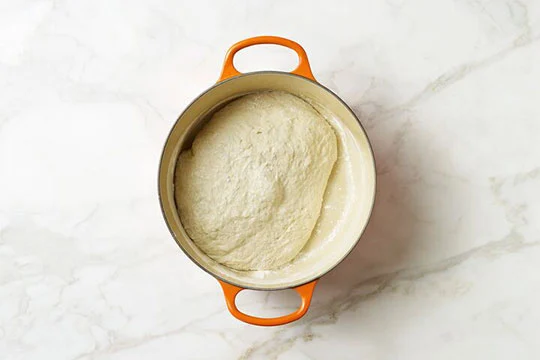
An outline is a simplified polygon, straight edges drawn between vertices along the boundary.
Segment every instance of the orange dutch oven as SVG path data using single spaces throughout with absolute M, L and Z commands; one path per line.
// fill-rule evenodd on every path
M 306 52 L 298 43 L 284 38 L 271 36 L 260 36 L 238 42 L 228 49 L 219 81 L 195 99 L 178 118 L 167 138 L 160 162 L 158 183 L 161 208 L 168 227 L 177 244 L 194 263 L 218 280 L 223 290 L 227 307 L 234 317 L 247 323 L 264 326 L 282 325 L 299 319 L 307 312 L 318 279 L 339 264 L 353 249 L 367 225 L 374 204 L 376 177 L 374 157 L 368 138 L 358 119 L 350 108 L 334 93 L 317 82 L 312 73 Z M 338 135 L 338 158 L 326 192 L 322 212 L 311 239 L 296 259 L 282 269 L 270 271 L 237 271 L 218 263 L 207 256 L 196 246 L 185 232 L 178 214 L 175 202 L 174 175 L 178 156 L 182 150 L 190 148 L 194 136 L 205 122 L 218 110 L 233 100 L 250 93 L 269 90 L 286 91 L 306 100 L 327 118 Z M 291 314 L 274 318 L 260 318 L 243 313 L 236 307 L 235 300 L 238 293 L 245 289 L 270 291 L 294 288 L 301 298 L 301 306 Z M 233 65 L 233 59 L 238 50 L 258 44 L 274 44 L 289 48 L 297 52 L 299 64 L 292 72 L 264 71 L 241 73 Z

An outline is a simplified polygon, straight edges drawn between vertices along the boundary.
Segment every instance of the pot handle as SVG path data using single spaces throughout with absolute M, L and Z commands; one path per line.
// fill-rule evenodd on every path
M 264 326 L 274 326 L 286 324 L 297 320 L 304 316 L 310 305 L 314 289 L 318 280 L 318 279 L 308 283 L 294 288 L 300 296 L 302 301 L 300 307 L 293 313 L 279 317 L 273 318 L 261 318 L 248 315 L 242 312 L 236 307 L 235 300 L 238 293 L 245 289 L 230 284 L 220 280 L 218 280 L 223 290 L 227 306 L 231 314 L 236 318 L 244 322 L 255 325 Z
M 238 51 L 247 47 L 260 44 L 274 44 L 283 46 L 293 50 L 297 53 L 299 62 L 297 67 L 291 73 L 302 76 L 311 80 L 315 80 L 311 70 L 306 52 L 299 44 L 291 40 L 285 38 L 273 36 L 259 36 L 246 39 L 238 42 L 231 47 L 226 54 L 221 75 L 218 81 L 219 82 L 224 80 L 241 74 L 235 67 L 233 63 L 233 58 Z

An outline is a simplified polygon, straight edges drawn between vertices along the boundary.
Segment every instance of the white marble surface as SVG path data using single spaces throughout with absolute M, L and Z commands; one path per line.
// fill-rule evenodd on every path
M 0 3 L 0 359 L 83 359 L 540 359 L 540 1 L 412 0 L 314 2 L 310 1 L 219 1 L 5 0 Z M 225 50 L 239 39 L 262 34 L 280 35 L 297 40 L 307 49 L 316 78 L 342 96 L 360 116 L 374 144 L 380 182 L 375 212 L 364 238 L 347 260 L 320 281 L 311 310 L 302 321 L 284 327 L 260 328 L 239 323 L 227 313 L 217 282 L 189 261 L 173 242 L 162 219 L 156 193 L 157 166 L 163 141 L 177 116 L 192 99 L 217 79 Z M 295 59 L 288 51 L 266 47 L 244 52 L 237 61 L 242 70 L 291 69 Z M 242 307 L 261 316 L 289 312 L 298 302 L 290 292 L 245 294 L 240 300 Z

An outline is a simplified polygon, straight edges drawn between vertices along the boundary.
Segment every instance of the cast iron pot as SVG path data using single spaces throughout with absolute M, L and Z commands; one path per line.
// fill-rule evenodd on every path
M 282 325 L 299 319 L 307 312 L 317 280 L 339 264 L 353 249 L 367 225 L 373 207 L 375 196 L 376 173 L 373 153 L 367 136 L 358 119 L 350 108 L 336 95 L 316 81 L 311 71 L 306 52 L 298 43 L 284 38 L 269 36 L 260 36 L 241 41 L 233 45 L 226 54 L 222 72 L 218 82 L 195 99 L 178 118 L 165 143 L 159 169 L 159 196 L 163 215 L 170 231 L 178 245 L 193 262 L 218 280 L 223 290 L 227 306 L 231 314 L 238 319 L 250 324 L 266 326 Z M 325 215 L 326 231 L 332 231 L 333 237 L 331 241 L 306 245 L 310 254 L 301 261 L 295 261 L 283 269 L 265 273 L 236 271 L 218 263 L 208 257 L 192 242 L 183 227 L 175 205 L 174 175 L 178 156 L 182 150 L 189 149 L 196 133 L 212 114 L 229 102 L 246 94 L 266 90 L 276 90 L 289 92 L 310 102 L 320 111 L 331 115 L 334 120 L 334 128 L 340 133 L 339 156 L 346 157 L 347 161 L 343 168 L 348 174 L 334 190 L 342 199 L 335 214 Z M 238 293 L 244 289 L 265 290 L 280 290 L 289 288 L 296 290 L 302 299 L 301 306 L 293 313 L 275 318 L 260 318 L 243 313 L 236 307 L 235 300 Z M 291 72 L 267 71 L 240 73 L 233 64 L 233 59 L 238 50 L 258 44 L 276 44 L 292 49 L 298 54 L 298 67 Z

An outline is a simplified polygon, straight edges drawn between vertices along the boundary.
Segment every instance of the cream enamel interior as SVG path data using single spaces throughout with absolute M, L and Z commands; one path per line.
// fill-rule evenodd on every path
M 346 105 L 333 93 L 316 83 L 300 76 L 279 72 L 258 72 L 246 74 L 221 82 L 201 95 L 184 111 L 175 124 L 168 137 L 162 156 L 159 173 L 159 192 L 162 209 L 169 228 L 177 243 L 191 259 L 210 274 L 231 284 L 246 288 L 269 290 L 294 287 L 319 278 L 339 263 L 355 246 L 366 226 L 373 206 L 375 194 L 375 168 L 373 156 L 367 136 L 354 115 Z M 214 112 L 232 100 L 249 93 L 263 90 L 275 90 L 286 91 L 305 99 L 327 117 L 340 137 L 340 155 L 346 154 L 348 158 L 332 175 L 325 197 L 325 209 L 311 239 L 295 261 L 282 269 L 264 272 L 245 272 L 232 270 L 214 261 L 199 250 L 187 235 L 183 228 L 177 212 L 174 197 L 174 174 L 177 158 L 181 150 L 189 148 L 195 134 Z M 323 241 L 322 233 L 331 233 L 331 241 Z M 326 203 L 327 195 L 335 201 L 330 205 Z M 350 175 L 346 181 L 343 175 L 345 171 Z

